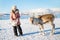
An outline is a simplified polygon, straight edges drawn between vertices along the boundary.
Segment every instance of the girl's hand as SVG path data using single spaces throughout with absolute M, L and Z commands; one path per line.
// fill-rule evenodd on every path
M 17 25 L 21 25 L 21 23 L 19 22 L 17 22 Z

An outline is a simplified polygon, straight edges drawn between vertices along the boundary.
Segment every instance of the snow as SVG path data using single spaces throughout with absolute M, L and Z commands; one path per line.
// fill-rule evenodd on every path
M 13 29 L 12 24 L 11 26 L 10 20 L 0 20 L 0 40 L 60 40 L 60 18 L 56 18 L 54 22 L 55 24 L 55 34 L 54 35 L 50 35 L 51 27 L 50 26 L 52 25 L 48 24 L 44 24 L 45 35 L 41 35 L 40 33 L 41 33 L 39 29 L 39 26 L 37 25 L 32 25 L 29 21 L 29 19 L 21 19 L 21 27 L 23 32 L 23 36 L 19 36 L 19 37 L 14 36 Z M 49 26 L 49 27 L 48 28 L 48 26 Z

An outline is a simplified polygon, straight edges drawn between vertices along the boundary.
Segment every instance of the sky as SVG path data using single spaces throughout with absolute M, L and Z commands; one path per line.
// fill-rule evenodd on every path
M 11 11 L 11 7 L 14 5 L 16 5 L 21 12 L 24 11 L 33 9 L 44 8 L 60 8 L 60 0 L 0 0 L 0 12 L 5 12 L 9 13 Z

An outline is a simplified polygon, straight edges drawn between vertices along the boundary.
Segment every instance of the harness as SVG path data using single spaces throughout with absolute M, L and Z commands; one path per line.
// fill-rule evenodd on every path
M 33 24 L 44 24 L 41 18 L 34 18 L 33 16 Z

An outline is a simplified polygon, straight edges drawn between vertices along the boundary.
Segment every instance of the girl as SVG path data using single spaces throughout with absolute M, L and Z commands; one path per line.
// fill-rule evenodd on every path
M 22 30 L 20 26 L 20 16 L 19 11 L 16 6 L 13 6 L 10 14 L 10 17 L 13 28 L 15 36 L 18 36 L 17 30 L 17 28 L 21 36 L 23 33 L 22 34 Z

